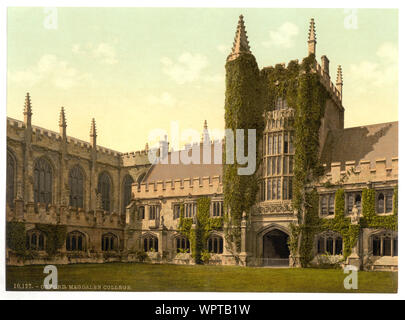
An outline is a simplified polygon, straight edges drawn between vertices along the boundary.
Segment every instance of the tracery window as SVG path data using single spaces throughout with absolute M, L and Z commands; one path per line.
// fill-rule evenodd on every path
M 147 252 L 153 251 L 154 252 L 158 252 L 158 239 L 156 236 L 152 235 L 147 235 L 143 240 L 144 247 L 144 251 Z
M 98 182 L 98 193 L 101 194 L 102 205 L 102 209 L 105 211 L 110 211 L 111 207 L 111 199 L 110 201 L 111 195 L 111 180 L 109 175 L 105 172 L 104 172 L 99 175 Z
M 223 252 L 223 239 L 221 236 L 213 235 L 209 237 L 208 242 L 208 251 L 209 253 L 222 254 Z
M 131 202 L 132 194 L 132 185 L 134 182 L 133 178 L 130 175 L 126 175 L 124 179 L 123 186 L 123 202 L 122 213 L 125 213 L 126 208 L 129 204 Z
M 84 234 L 80 232 L 76 231 L 75 231 L 68 233 L 66 240 L 66 250 L 69 251 L 85 251 L 86 249 L 86 239 Z
M 185 237 L 177 237 L 176 240 L 176 249 L 177 253 L 189 253 L 190 251 L 190 244 L 189 240 Z
M 378 191 L 377 194 L 377 213 L 391 213 L 393 208 L 393 190 L 385 190 L 383 191 Z
M 111 233 L 107 233 L 107 234 L 102 235 L 102 251 L 117 251 L 118 249 L 118 240 L 117 236 Z
M 396 233 L 390 232 L 381 232 L 380 234 L 374 235 L 371 237 L 372 247 L 373 256 L 398 256 L 398 238 Z
M 39 203 L 52 204 L 52 181 L 53 177 L 52 170 L 50 163 L 44 158 L 39 158 L 34 165 L 34 202 Z
M 69 201 L 69 205 L 76 208 L 83 208 L 84 190 L 84 178 L 83 173 L 80 167 L 78 166 L 74 166 L 69 172 L 69 186 L 70 190 Z
M 358 208 L 358 214 L 361 214 L 362 205 L 361 192 L 349 192 L 346 194 L 347 206 L 347 212 L 349 215 L 352 211 L 353 206 L 355 203 L 357 210 Z
M 46 249 L 46 237 L 44 233 L 42 231 L 38 230 L 32 230 L 27 232 L 26 239 L 26 250 L 42 251 Z
M 318 237 L 317 246 L 317 250 L 318 254 L 319 254 L 342 255 L 343 251 L 343 241 L 342 237 L 338 234 L 334 232 L 329 232 L 322 234 Z

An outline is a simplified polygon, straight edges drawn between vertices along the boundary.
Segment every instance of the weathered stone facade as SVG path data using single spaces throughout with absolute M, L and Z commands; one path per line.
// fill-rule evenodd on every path
M 95 120 L 91 121 L 90 142 L 68 137 L 65 113 L 62 108 L 59 122 L 60 132 L 56 133 L 32 125 L 32 110 L 30 98 L 27 93 L 23 121 L 7 118 L 7 221 L 23 223 L 26 233 L 26 251 L 37 253 L 33 256 L 18 254 L 11 248 L 7 248 L 7 264 L 64 263 L 120 261 L 148 261 L 159 263 L 194 264 L 189 240 L 179 232 L 180 214 L 193 219 L 192 229 L 196 227 L 196 200 L 202 197 L 210 198 L 210 216 L 219 218 L 226 215 L 223 203 L 222 164 L 212 159 L 212 164 L 149 164 L 148 147 L 144 150 L 125 154 L 98 146 Z M 339 65 L 336 86 L 330 79 L 328 57 L 321 56 L 321 65 L 316 63 L 314 70 L 330 95 L 320 129 L 320 156 L 327 173 L 317 187 L 320 196 L 319 217 L 323 219 L 333 219 L 335 211 L 334 195 L 339 187 L 345 190 L 345 215 L 349 217 L 355 215 L 362 216 L 361 192 L 366 187 L 376 191 L 376 212 L 380 217 L 394 214 L 394 189 L 398 184 L 398 123 L 392 123 L 344 129 L 344 109 L 342 104 L 343 72 Z M 294 110 L 279 98 L 273 110 L 265 114 L 266 125 L 259 149 L 262 160 L 259 172 L 260 188 L 256 204 L 244 215 L 241 226 L 241 253 L 231 253 L 226 243 L 225 231 L 228 226 L 225 221 L 222 230 L 213 231 L 205 246 L 210 255 L 209 264 L 236 264 L 248 266 L 288 266 L 292 263 L 288 245 L 290 225 L 299 223 L 292 205 L 292 189 L 294 146 Z M 368 269 L 397 269 L 397 231 L 378 228 L 362 228 L 358 242 L 347 262 Z M 328 260 L 341 261 L 344 244 L 341 235 L 327 230 L 314 238 L 314 264 L 327 254 Z M 47 235 L 41 231 L 41 225 L 66 225 L 66 241 L 52 258 L 47 252 Z M 251 54 L 242 17 L 238 25 L 233 49 L 227 60 L 233 60 L 243 53 Z M 194 146 L 202 151 L 207 144 L 212 151 L 223 146 L 220 142 L 210 142 L 207 127 L 205 123 L 202 142 Z M 309 54 L 315 54 L 316 45 L 315 24 L 311 20 L 308 44 Z M 169 158 L 176 156 L 176 152 L 169 153 Z

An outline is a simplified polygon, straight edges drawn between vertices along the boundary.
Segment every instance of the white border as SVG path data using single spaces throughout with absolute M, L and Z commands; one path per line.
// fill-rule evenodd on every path
M 0 220 L 0 248 L 0 299 L 31 299 L 35 300 L 54 299 L 109 299 L 113 300 L 120 299 L 130 299 L 149 300 L 160 299 L 191 300 L 196 299 L 209 300 L 226 299 L 256 300 L 314 299 L 318 300 L 343 299 L 357 300 L 366 299 L 375 300 L 400 299 L 404 297 L 401 273 L 399 273 L 399 294 L 356 294 L 346 293 L 342 294 L 308 293 L 226 293 L 204 292 L 197 293 L 163 292 L 55 292 L 5 292 L 5 232 L 4 228 L 5 214 L 2 214 Z M 6 93 L 7 35 L 7 7 L 29 6 L 48 7 L 58 6 L 64 7 L 177 7 L 258 8 L 262 7 L 295 8 L 336 8 L 336 2 L 314 1 L 276 1 L 254 0 L 250 1 L 234 0 L 201 0 L 192 2 L 184 0 L 164 1 L 138 0 L 135 6 L 132 0 L 98 1 L 96 6 L 94 1 L 88 0 L 33 1 L 21 0 L 12 1 L 8 0 L 0 2 L 0 25 L 1 84 L 0 131 L 0 150 L 6 150 L 6 108 L 7 104 Z M 342 0 L 338 3 L 340 8 L 399 8 L 399 34 L 403 34 L 402 11 L 404 1 L 354 1 Z M 399 206 L 399 265 L 402 266 L 403 257 L 405 257 L 405 249 L 402 245 L 403 223 L 401 213 L 404 206 L 401 200 Z M 1 174 L 0 191 L 0 201 L 1 213 L 5 212 L 5 174 Z M 405 114 L 402 108 L 404 104 L 403 91 L 399 90 L 399 119 L 401 124 Z M 400 126 L 399 133 L 399 158 L 402 159 L 403 152 L 405 145 L 402 140 L 402 126 Z M 404 66 L 399 58 L 399 88 L 403 85 Z M 0 172 L 5 173 L 6 153 L 2 151 L 0 161 Z M 403 53 L 403 43 L 399 40 L 399 53 Z M 399 181 L 403 181 L 402 169 L 400 171 Z M 400 185 L 400 198 L 405 193 Z M 375 23 L 384 23 L 382 20 Z

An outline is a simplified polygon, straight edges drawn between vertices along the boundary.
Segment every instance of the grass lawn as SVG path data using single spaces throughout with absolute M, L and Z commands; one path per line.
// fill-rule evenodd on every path
M 58 285 L 74 285 L 86 286 L 87 290 L 110 290 L 118 285 L 125 286 L 131 291 L 203 291 L 226 292 L 346 292 L 393 293 L 397 291 L 398 276 L 396 272 L 358 272 L 358 290 L 346 290 L 343 283 L 346 276 L 342 270 L 326 269 L 296 269 L 250 268 L 230 266 L 208 266 L 200 265 L 194 266 L 127 263 L 110 263 L 108 264 L 85 264 L 63 265 L 58 266 Z M 39 290 L 46 276 L 43 272 L 44 266 L 25 266 L 23 267 L 7 267 L 7 279 L 6 284 L 8 290 Z M 79 290 L 78 286 L 73 288 L 62 287 L 62 290 Z

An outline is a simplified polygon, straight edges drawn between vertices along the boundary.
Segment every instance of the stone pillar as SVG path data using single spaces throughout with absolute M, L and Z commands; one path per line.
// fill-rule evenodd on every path
M 239 255 L 240 261 L 243 266 L 246 266 L 247 264 L 247 256 L 248 256 L 246 248 L 247 242 L 247 227 L 246 212 L 244 211 L 242 215 L 241 228 L 241 251 Z

